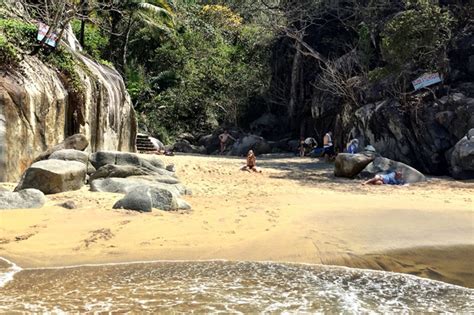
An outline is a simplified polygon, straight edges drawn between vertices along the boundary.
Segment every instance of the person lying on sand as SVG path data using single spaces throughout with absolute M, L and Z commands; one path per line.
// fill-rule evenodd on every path
M 403 185 L 405 184 L 403 180 L 402 179 L 402 173 L 398 171 L 394 172 L 391 172 L 387 174 L 379 174 L 375 175 L 375 177 L 361 184 L 364 185 L 370 184 L 375 185 L 385 185 L 383 184 L 392 185 Z
M 257 167 L 256 164 L 256 157 L 253 151 L 254 150 L 249 150 L 247 155 L 246 164 L 241 169 L 249 172 L 253 171 L 254 172 L 262 173 L 262 170 Z

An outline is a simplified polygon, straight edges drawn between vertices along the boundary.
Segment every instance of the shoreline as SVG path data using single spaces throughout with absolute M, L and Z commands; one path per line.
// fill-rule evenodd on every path
M 264 169 L 264 174 L 252 174 L 237 170 L 244 161 L 236 158 L 177 155 L 173 157 L 161 157 L 167 164 L 174 163 L 180 180 L 193 191 L 195 195 L 185 198 L 193 207 L 193 211 L 139 213 L 131 211 L 112 209 L 113 203 L 120 198 L 119 194 L 89 192 L 86 188 L 77 191 L 47 196 L 49 202 L 41 209 L 0 211 L 0 255 L 23 267 L 46 267 L 140 261 L 219 260 L 335 265 L 367 269 L 401 272 L 474 288 L 474 274 L 469 262 L 474 260 L 473 219 L 474 212 L 472 200 L 474 185 L 470 182 L 457 182 L 442 178 L 433 178 L 430 182 L 404 187 L 364 187 L 357 181 L 331 177 L 331 165 L 308 159 L 268 157 L 259 159 L 257 164 Z M 79 208 L 72 210 L 63 209 L 55 205 L 68 200 L 75 201 Z M 2 184 L 3 188 L 12 188 L 14 184 Z

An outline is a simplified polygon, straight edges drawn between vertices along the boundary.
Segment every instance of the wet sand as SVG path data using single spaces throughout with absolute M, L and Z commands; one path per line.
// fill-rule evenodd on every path
M 122 196 L 118 194 L 88 192 L 87 188 L 77 191 L 48 196 L 48 204 L 41 209 L 0 210 L 0 254 L 23 267 L 39 267 L 150 260 L 202 260 L 215 259 L 318 263 L 403 272 L 474 288 L 474 182 L 458 182 L 445 178 L 431 178 L 429 182 L 405 187 L 381 186 L 361 186 L 359 181 L 333 178 L 332 165 L 308 158 L 272 157 L 258 159 L 258 165 L 264 169 L 263 175 L 238 171 L 245 160 L 234 158 L 195 156 L 162 157 L 166 163 L 175 163 L 179 179 L 193 191 L 193 195 L 185 198 L 193 207 L 193 211 L 139 213 L 131 211 L 112 209 L 112 205 Z M 68 210 L 55 205 L 71 199 L 78 205 L 78 209 Z M 15 184 L 0 184 L 12 190 Z

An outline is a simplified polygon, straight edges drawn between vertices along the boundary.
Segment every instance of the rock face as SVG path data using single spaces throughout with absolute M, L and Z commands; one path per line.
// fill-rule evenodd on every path
M 412 183 L 424 181 L 426 180 L 425 176 L 421 173 L 415 169 L 403 163 L 395 161 L 382 157 L 376 157 L 373 161 L 364 168 L 359 174 L 359 178 L 373 178 L 376 174 L 390 172 L 394 171 L 398 171 L 402 172 L 403 180 L 407 183 Z
M 26 171 L 23 175 L 15 191 L 18 191 L 29 188 L 34 188 L 39 190 L 46 194 L 51 194 L 80 189 L 84 184 L 86 173 L 86 167 L 84 163 L 73 161 L 66 161 L 49 159 L 33 163 Z
M 75 161 L 80 162 L 86 165 L 87 170 L 87 174 L 89 175 L 97 171 L 89 161 L 89 153 L 72 149 L 65 149 L 63 150 L 56 151 L 51 154 L 48 159 L 53 159 L 67 161 Z
M 474 179 L 474 129 L 471 129 L 466 137 L 462 138 L 454 147 L 454 148 L 447 153 L 447 158 L 450 163 L 450 172 L 453 177 L 457 179 Z M 473 136 L 469 135 L 473 134 Z
M 80 134 L 75 134 L 65 139 L 65 140 L 49 149 L 39 155 L 35 160 L 36 161 L 47 159 L 55 152 L 67 149 L 78 151 L 83 151 L 88 147 L 89 143 L 87 139 L 84 135 Z M 63 153 L 62 155 L 56 155 L 62 157 L 71 156 L 71 152 L 67 153 Z M 79 157 L 79 153 L 75 153 L 75 157 Z
M 353 178 L 358 174 L 370 163 L 374 160 L 375 156 L 368 154 L 355 154 L 341 153 L 337 155 L 335 162 L 335 167 L 334 172 L 335 176 L 340 177 L 344 177 Z
M 116 70 L 99 64 L 80 53 L 80 47 L 70 46 L 70 50 L 78 64 L 75 68 L 83 92 L 79 95 L 68 90 L 68 84 L 54 68 L 47 65 L 35 56 L 23 55 L 19 71 L 8 71 L 0 70 L 0 138 L 0 164 L 3 181 L 16 181 L 24 171 L 39 154 L 70 136 L 79 133 L 83 134 L 89 143 L 88 151 L 105 150 L 135 151 L 136 120 L 133 108 L 122 78 Z
M 182 139 L 184 140 L 180 140 L 173 145 L 173 150 L 177 152 L 189 153 L 200 154 L 205 154 L 207 149 L 203 146 L 198 146 L 192 145 L 188 140 Z
M 0 209 L 18 209 L 35 208 L 39 208 L 43 206 L 46 201 L 44 194 L 40 191 L 36 189 L 26 189 L 18 192 L 0 191 Z
M 118 208 L 141 211 L 146 212 L 150 212 L 152 208 L 156 208 L 167 211 L 179 209 L 179 204 L 176 196 L 167 190 L 154 187 L 140 186 L 134 188 L 126 194 L 127 195 L 116 203 L 113 208 Z
M 123 178 L 132 176 L 143 175 L 149 175 L 150 171 L 146 170 L 146 169 L 130 165 L 114 165 L 108 164 L 101 167 L 95 172 L 90 176 L 90 180 L 101 178 L 115 177 L 119 178 Z

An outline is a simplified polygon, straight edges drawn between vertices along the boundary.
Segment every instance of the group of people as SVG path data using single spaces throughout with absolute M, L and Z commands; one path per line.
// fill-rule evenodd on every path
M 299 154 L 301 157 L 315 153 L 316 156 L 324 156 L 329 159 L 333 159 L 336 155 L 333 140 L 333 135 L 331 131 L 328 131 L 323 138 L 323 149 L 318 148 L 318 142 L 313 137 L 301 138 L 299 146 Z M 382 174 L 378 174 L 373 178 L 364 182 L 363 185 L 382 185 L 386 184 L 391 185 L 401 185 L 405 184 L 403 180 L 403 174 L 398 171 Z M 241 170 L 251 172 L 262 173 L 261 169 L 257 167 L 256 158 L 255 154 L 253 150 L 249 150 L 246 157 L 246 164 L 241 167 Z M 226 129 L 224 132 L 218 136 L 220 143 L 220 153 L 223 154 L 226 149 L 229 140 L 237 141 Z M 354 154 L 359 151 L 359 139 L 353 139 L 347 143 L 345 150 L 346 153 Z M 152 138 L 151 140 L 154 146 L 158 147 L 157 154 L 173 155 L 172 151 L 161 150 L 162 145 L 156 139 Z
M 335 152 L 333 140 L 333 136 L 331 131 L 328 131 L 323 138 L 323 149 L 318 148 L 318 142 L 314 138 L 310 137 L 305 138 L 303 137 L 301 138 L 299 146 L 299 156 L 303 157 L 307 155 L 318 156 L 324 156 L 328 159 L 332 159 L 336 156 Z

